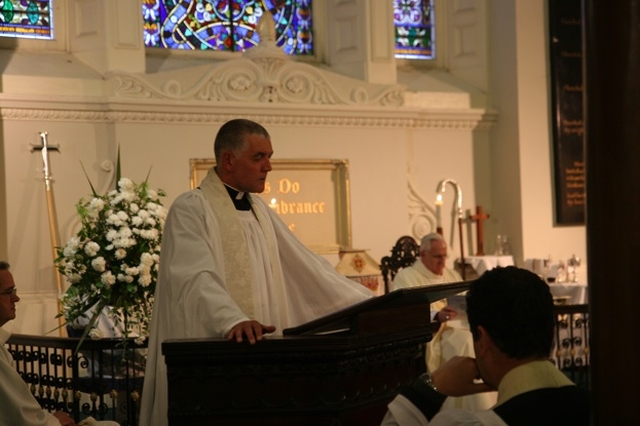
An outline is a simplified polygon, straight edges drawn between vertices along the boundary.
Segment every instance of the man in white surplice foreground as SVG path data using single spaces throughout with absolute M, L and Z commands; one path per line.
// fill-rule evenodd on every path
M 272 169 L 270 159 L 273 153 L 269 133 L 259 124 L 243 118 L 226 122 L 220 129 L 214 143 L 216 166 L 211 169 L 198 188 L 180 195 L 171 206 L 164 227 L 159 276 L 155 296 L 141 409 L 140 426 L 167 426 L 168 393 L 165 363 L 161 351 L 161 343 L 166 339 L 221 337 L 240 342 L 246 339 L 252 344 L 262 339 L 264 334 L 281 334 L 284 328 L 296 326 L 370 298 L 372 293 L 363 286 L 339 274 L 327 260 L 307 249 L 263 200 L 250 194 L 263 192 L 268 172 Z
M 431 303 L 432 320 L 440 322 L 440 328 L 427 345 L 426 356 L 427 371 L 433 372 L 445 362 L 455 356 L 465 356 L 474 357 L 473 341 L 468 322 L 464 315 L 457 317 L 457 311 L 448 305 L 445 299 Z M 457 272 L 446 267 L 447 251 L 447 243 L 439 233 L 431 233 L 424 236 L 421 240 L 419 257 L 413 265 L 399 271 L 392 282 L 391 290 L 402 288 L 458 282 L 463 280 Z M 473 411 L 487 410 L 497 402 L 497 392 L 488 392 L 459 397 L 448 397 L 441 409 L 456 408 L 462 408 Z

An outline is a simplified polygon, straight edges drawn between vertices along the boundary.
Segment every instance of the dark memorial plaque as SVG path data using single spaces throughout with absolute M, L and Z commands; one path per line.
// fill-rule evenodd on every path
M 583 100 L 584 94 L 582 64 L 582 17 L 580 0 L 549 0 L 549 13 L 551 84 L 553 140 L 555 201 L 555 223 L 559 225 L 585 225 L 585 203 L 586 199 L 585 180 Z

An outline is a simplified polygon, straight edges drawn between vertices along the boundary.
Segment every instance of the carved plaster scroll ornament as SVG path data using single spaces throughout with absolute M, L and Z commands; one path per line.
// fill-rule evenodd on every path
M 419 193 L 415 188 L 410 178 L 407 179 L 409 194 L 409 219 L 412 236 L 419 242 L 423 236 L 435 231 L 435 211 Z

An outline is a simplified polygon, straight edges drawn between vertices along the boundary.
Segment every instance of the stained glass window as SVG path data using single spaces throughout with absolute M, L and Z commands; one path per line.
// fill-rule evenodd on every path
M 42 39 L 53 39 L 53 25 L 51 5 L 52 0 L 0 0 L 0 36 L 5 37 L 35 38 Z
M 257 30 L 257 25 L 266 8 L 274 15 L 277 45 L 282 47 L 287 54 L 298 55 L 313 55 L 313 45 L 311 7 L 312 0 L 189 0 L 143 0 L 144 40 L 146 46 L 173 49 L 230 51 L 242 52 L 259 44 L 260 40 Z
M 395 33 L 395 58 L 420 59 L 435 59 L 435 33 L 434 0 L 393 0 Z

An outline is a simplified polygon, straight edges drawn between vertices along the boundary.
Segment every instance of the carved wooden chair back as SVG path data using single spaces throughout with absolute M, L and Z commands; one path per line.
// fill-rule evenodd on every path
M 381 270 L 383 277 L 385 288 L 385 293 L 389 293 L 389 287 L 395 276 L 401 269 L 413 265 L 419 255 L 419 245 L 413 237 L 409 236 L 402 236 L 397 241 L 391 250 L 391 254 L 381 258 Z

